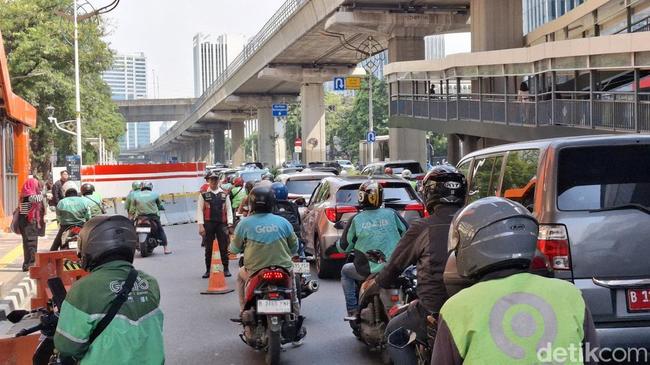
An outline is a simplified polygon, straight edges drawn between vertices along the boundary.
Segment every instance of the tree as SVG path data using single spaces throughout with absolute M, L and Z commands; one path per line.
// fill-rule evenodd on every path
M 14 91 L 38 108 L 37 127 L 31 130 L 31 159 L 33 169 L 47 177 L 50 169 L 50 155 L 56 150 L 59 164 L 63 161 L 63 156 L 76 153 L 74 137 L 61 132 L 48 122 L 46 106 L 55 106 L 55 116 L 61 121 L 75 119 L 74 56 L 72 44 L 73 26 L 66 13 L 70 6 L 70 0 L 14 0 L 0 3 L 0 28 L 3 34 Z M 102 39 L 106 32 L 102 19 L 95 17 L 79 23 L 79 52 L 82 118 L 82 138 L 96 137 L 101 134 L 105 140 L 107 149 L 118 152 L 118 137 L 124 133 L 125 124 L 110 96 L 110 91 L 100 74 L 111 66 L 113 55 L 107 44 Z M 85 164 L 91 164 L 97 161 L 96 148 L 84 140 L 83 147 Z
M 245 159 L 249 161 L 254 161 L 257 157 L 257 149 L 259 145 L 258 140 L 258 135 L 257 130 L 248 136 L 244 141 L 243 146 L 244 144 L 244 151 Z

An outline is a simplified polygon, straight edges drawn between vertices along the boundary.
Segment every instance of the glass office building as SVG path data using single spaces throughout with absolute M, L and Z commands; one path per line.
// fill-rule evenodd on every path
M 524 34 L 527 34 L 538 27 L 563 15 L 577 6 L 583 3 L 586 0 L 523 0 L 523 20 Z

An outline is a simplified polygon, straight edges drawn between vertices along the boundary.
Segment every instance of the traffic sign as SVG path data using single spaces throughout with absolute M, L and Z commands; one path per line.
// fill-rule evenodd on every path
M 294 143 L 294 152 L 297 153 L 302 153 L 302 141 L 300 138 L 296 138 L 295 142 Z
M 345 78 L 343 77 L 338 77 L 334 78 L 334 90 L 337 91 L 344 91 L 345 89 Z
M 376 142 L 376 133 L 374 131 L 370 131 L 367 133 L 367 137 L 366 140 L 368 143 L 372 143 Z
M 361 77 L 347 77 L 345 80 L 345 88 L 348 90 L 359 90 L 361 87 Z
M 81 157 L 78 155 L 67 155 L 66 158 L 66 170 L 69 175 L 69 180 L 74 181 L 81 181 Z
M 272 115 L 275 117 L 280 117 L 287 116 L 288 114 L 288 105 L 286 104 L 273 104 L 272 107 Z

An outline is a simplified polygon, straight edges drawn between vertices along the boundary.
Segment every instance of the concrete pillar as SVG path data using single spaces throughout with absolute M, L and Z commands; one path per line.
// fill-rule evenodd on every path
M 478 150 L 478 145 L 479 137 L 467 135 L 464 135 L 462 139 L 462 143 L 461 148 L 462 152 L 462 156 L 464 156 L 468 154 L 477 150 Z
M 447 137 L 448 146 L 447 147 L 447 161 L 451 164 L 456 165 L 459 161 L 461 156 L 460 139 L 457 134 L 448 134 Z
M 471 0 L 470 6 L 471 20 L 471 34 L 472 52 L 496 50 L 514 48 L 518 48 L 523 46 L 523 33 L 522 0 L 493 0 L 489 1 L 481 0 Z
M 418 160 L 423 168 L 426 166 L 427 156 L 426 133 L 421 130 L 405 128 L 389 128 L 389 151 L 391 160 Z M 388 51 L 389 62 L 398 62 L 424 59 L 424 37 L 417 35 L 411 37 L 402 35 L 389 38 Z
M 232 139 L 231 143 L 232 163 L 233 167 L 237 167 L 245 162 L 244 139 L 244 122 L 231 122 L 231 133 Z
M 275 166 L 281 166 L 281 164 L 287 160 L 286 153 L 287 152 L 285 135 L 286 125 L 285 121 L 275 117 L 275 133 L 276 137 L 275 142 Z
M 210 137 L 203 137 L 199 139 L 200 143 L 200 157 L 199 161 L 205 162 L 209 164 L 211 163 L 210 158 L 210 152 L 211 148 L 210 143 Z
M 223 163 L 225 162 L 225 142 L 224 129 L 219 128 L 212 131 L 213 145 L 213 164 L 218 162 Z
M 272 113 L 271 107 L 264 106 L 262 107 L 258 107 L 257 111 L 258 123 L 258 161 L 271 166 L 275 164 L 275 130 L 274 126 L 275 122 Z
M 326 158 L 325 150 L 326 142 L 325 116 L 324 93 L 322 83 L 309 83 L 302 85 L 301 90 L 302 136 L 303 146 L 302 161 L 306 163 L 314 161 L 324 161 Z

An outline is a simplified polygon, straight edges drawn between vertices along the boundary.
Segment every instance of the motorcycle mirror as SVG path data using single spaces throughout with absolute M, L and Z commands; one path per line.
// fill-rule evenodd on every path
M 24 317 L 30 313 L 29 311 L 25 310 L 13 310 L 15 311 L 11 311 L 7 316 L 7 319 L 12 323 L 17 323 L 21 321 Z
M 414 332 L 401 327 L 396 330 L 390 333 L 387 338 L 387 341 L 389 345 L 394 347 L 400 349 L 404 348 L 408 346 L 416 340 L 417 334 Z

